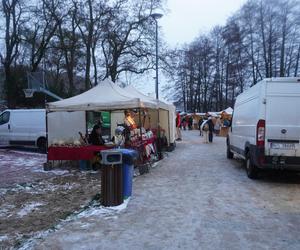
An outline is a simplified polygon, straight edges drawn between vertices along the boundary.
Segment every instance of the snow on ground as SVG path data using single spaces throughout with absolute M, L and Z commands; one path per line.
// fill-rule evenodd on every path
M 127 208 L 116 215 L 105 217 L 98 213 L 87 213 L 87 216 L 78 217 L 65 223 L 62 227 L 32 244 L 28 249 L 135 249 L 300 249 L 300 211 L 300 181 L 299 176 L 264 175 L 262 179 L 255 181 L 248 179 L 240 161 L 225 159 L 225 138 L 216 138 L 214 144 L 204 144 L 196 131 L 186 131 L 182 142 L 178 143 L 177 149 L 161 162 L 159 166 L 134 181 L 133 195 Z
M 31 203 L 30 203 L 23 205 L 22 209 L 16 214 L 20 217 L 21 217 L 25 216 L 29 214 L 35 210 L 38 210 L 38 207 L 45 205 L 44 203 L 38 202 L 33 202 Z

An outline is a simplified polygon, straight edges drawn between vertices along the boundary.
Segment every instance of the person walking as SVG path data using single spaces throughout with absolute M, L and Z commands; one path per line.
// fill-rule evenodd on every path
M 192 130 L 193 128 L 193 117 L 191 116 L 189 116 L 188 121 L 188 126 L 189 130 Z
M 203 118 L 201 116 L 198 123 L 198 127 L 200 132 L 200 136 L 203 136 L 203 132 L 201 127 L 203 122 L 204 122 Z
M 203 143 L 208 143 L 208 137 L 209 129 L 208 120 L 203 120 L 202 125 L 201 123 L 200 131 L 202 131 L 203 137 Z
M 181 119 L 180 114 L 181 113 L 177 112 L 176 119 L 176 131 L 177 137 L 176 141 L 182 141 L 181 128 Z
M 209 142 L 212 143 L 213 141 L 213 140 L 214 124 L 212 120 L 212 117 L 210 116 L 209 115 L 207 123 L 208 125 L 208 132 Z

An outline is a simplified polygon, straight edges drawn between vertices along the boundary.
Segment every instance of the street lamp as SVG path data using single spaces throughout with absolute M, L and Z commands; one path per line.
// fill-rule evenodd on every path
M 156 98 L 157 102 L 159 100 L 159 96 L 158 91 L 159 93 L 158 84 L 158 19 L 160 19 L 163 15 L 159 13 L 155 13 L 151 14 L 151 16 L 154 20 L 156 25 L 156 82 L 155 86 Z M 158 158 L 159 160 L 163 158 L 161 146 L 160 131 L 160 121 L 159 112 L 159 108 L 158 106 L 157 115 L 158 122 L 157 125 L 157 135 L 158 139 L 157 143 L 158 153 Z
M 155 87 L 156 97 L 157 101 L 159 99 L 158 88 L 158 19 L 160 19 L 163 15 L 159 13 L 153 13 L 152 15 L 151 13 L 151 17 L 154 19 L 156 26 L 156 82 Z

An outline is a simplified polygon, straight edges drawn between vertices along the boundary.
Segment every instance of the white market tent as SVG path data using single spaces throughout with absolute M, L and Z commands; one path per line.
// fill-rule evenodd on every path
M 106 79 L 93 88 L 83 93 L 76 96 L 59 101 L 48 103 L 46 107 L 48 111 L 82 111 L 105 110 L 109 111 L 114 110 L 136 108 L 157 108 L 157 104 L 155 102 L 144 99 L 144 100 L 131 94 L 125 90 L 121 88 L 114 83 L 108 79 Z
M 158 104 L 156 100 L 143 95 L 144 94 L 139 95 L 121 88 L 111 81 L 106 79 L 93 88 L 79 95 L 59 101 L 46 104 L 47 115 L 48 145 L 52 144 L 53 141 L 58 139 L 67 140 L 79 139 L 79 131 L 85 134 L 87 130 L 86 125 L 86 111 L 111 111 L 111 131 L 113 135 L 114 130 L 118 123 L 123 123 L 124 113 L 119 110 L 144 108 L 157 110 L 157 108 L 165 109 L 170 108 L 167 104 L 160 102 Z M 173 143 L 172 138 L 169 137 L 169 142 Z M 170 126 L 169 122 L 164 126 Z

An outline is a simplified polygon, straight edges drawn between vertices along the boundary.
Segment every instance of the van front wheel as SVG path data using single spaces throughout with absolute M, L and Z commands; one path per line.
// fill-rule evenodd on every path
M 245 160 L 246 165 L 246 169 L 247 175 L 250 179 L 257 179 L 258 175 L 258 169 L 253 163 L 250 156 L 250 153 L 248 153 L 246 157 L 246 162 Z
M 227 159 L 233 159 L 234 154 L 232 153 L 230 149 L 230 145 L 227 144 Z
M 42 137 L 38 139 L 37 144 L 38 148 L 41 153 L 46 153 L 46 138 Z

